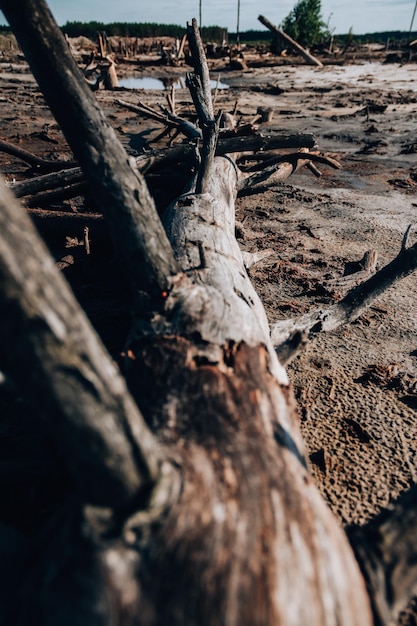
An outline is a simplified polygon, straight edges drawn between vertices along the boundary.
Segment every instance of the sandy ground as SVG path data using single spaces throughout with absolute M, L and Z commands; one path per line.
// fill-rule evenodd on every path
M 294 316 L 334 301 L 343 295 L 343 288 L 332 287 L 353 261 L 359 261 L 367 250 L 376 249 L 379 267 L 397 256 L 407 225 L 416 223 L 417 195 L 417 136 L 416 132 L 417 64 L 386 64 L 365 62 L 353 65 L 316 68 L 285 66 L 253 69 L 243 73 L 221 72 L 221 81 L 231 86 L 217 93 L 216 107 L 231 111 L 237 99 L 237 115 L 243 123 L 251 120 L 259 107 L 272 107 L 275 116 L 266 128 L 313 132 L 321 151 L 339 159 L 342 170 L 321 167 L 321 179 L 303 169 L 286 182 L 238 199 L 239 241 L 245 251 L 271 249 L 271 255 L 250 270 L 271 321 Z M 417 361 L 416 276 L 411 276 L 392 287 L 359 320 L 335 333 L 319 336 L 288 368 L 299 402 L 301 423 L 312 472 L 326 500 L 343 523 L 363 523 L 417 480 Z M 60 132 L 25 66 L 2 63 L 0 67 L 0 114 L 3 138 L 47 158 L 71 158 Z M 152 105 L 165 100 L 164 92 L 126 90 L 116 93 L 98 91 L 97 97 L 127 150 L 134 155 L 161 132 L 161 126 L 118 107 L 114 101 L 117 96 L 134 103 L 140 99 Z M 76 292 L 114 354 L 121 348 L 128 317 L 123 307 L 104 322 L 85 295 L 94 272 L 75 281 Z M 28 167 L 10 156 L 0 154 L 0 168 L 7 180 L 26 178 Z M 187 91 L 178 88 L 176 98 L 179 113 L 186 115 L 191 109 Z M 119 334 L 110 340 L 105 324 L 119 322 Z M 83 198 L 68 203 L 67 210 L 77 211 L 83 204 Z M 152 69 L 152 76 L 167 76 L 167 70 Z M 172 173 L 172 192 L 180 184 Z M 417 228 L 412 229 L 410 244 L 416 240 Z M 66 251 L 55 249 L 57 262 Z M 406 624 L 416 624 L 411 616 Z M 125 75 L 132 69 L 120 68 Z

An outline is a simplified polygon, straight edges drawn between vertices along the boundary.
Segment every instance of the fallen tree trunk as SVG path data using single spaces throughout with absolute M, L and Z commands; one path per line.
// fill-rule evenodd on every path
M 131 497 L 130 470 L 125 478 L 121 468 L 110 466 L 126 490 L 107 501 L 104 492 L 113 472 L 103 473 L 102 500 L 82 489 L 83 471 L 74 472 L 78 485 L 76 505 L 69 497 L 68 510 L 48 531 L 48 549 L 36 546 L 45 559 L 35 569 L 27 568 L 25 603 L 15 607 L 29 622 L 57 624 L 155 624 L 249 626 L 371 626 L 373 620 L 364 581 L 345 534 L 320 496 L 307 470 L 292 393 L 285 374 L 274 353 L 265 313 L 247 275 L 234 235 L 234 210 L 238 173 L 231 158 L 214 157 L 212 131 L 205 136 L 212 149 L 206 152 L 204 176 L 195 176 L 202 193 L 195 192 L 193 185 L 168 210 L 163 238 L 152 211 L 147 222 L 149 207 L 132 204 L 139 194 L 136 181 L 127 202 L 134 212 L 120 211 L 118 230 L 131 228 L 132 212 L 141 245 L 150 237 L 146 257 L 150 275 L 135 300 L 134 322 L 128 344 L 126 370 L 129 386 L 140 410 L 132 419 L 141 426 L 138 440 L 133 437 L 137 453 L 137 499 Z M 20 272 L 20 255 L 30 250 L 33 233 L 29 228 L 23 249 L 4 242 L 4 282 L 9 310 L 25 321 L 17 340 L 14 332 L 4 336 L 5 361 L 20 384 L 19 366 L 11 357 L 31 359 L 38 354 L 43 373 L 43 333 L 57 337 L 73 356 L 67 326 L 79 316 L 68 298 L 58 316 L 50 292 L 57 298 L 62 287 L 49 288 L 55 278 L 51 269 L 42 285 L 40 268 L 26 264 Z M 59 349 L 40 392 L 51 429 L 55 417 L 58 429 L 68 422 L 66 433 L 87 458 L 101 424 L 101 406 L 97 406 L 91 433 L 85 432 L 81 405 L 72 426 L 62 407 L 71 393 L 71 385 L 65 386 L 67 369 L 77 382 L 91 382 L 88 373 L 93 341 L 90 331 L 81 335 L 84 359 L 70 359 L 70 365 L 61 364 Z M 93 145 L 91 127 L 66 125 L 68 143 L 80 148 L 87 180 L 99 189 L 98 200 L 114 199 L 126 179 L 125 163 L 103 161 L 115 170 L 109 175 L 93 148 L 101 144 L 113 157 L 118 154 L 100 117 Z M 1 0 L 0 5 L 25 46 L 33 67 L 46 63 L 42 50 L 46 31 L 58 38 L 57 29 L 42 0 Z M 130 398 L 102 352 L 101 372 L 93 378 L 111 396 L 121 397 L 131 409 Z M 65 88 L 55 75 L 54 85 L 42 82 L 46 97 L 53 88 L 53 102 L 65 120 Z M 29 317 L 38 290 L 49 315 Z M 23 223 L 12 208 L 4 220 L 11 230 L 27 229 Z M 46 400 L 58 379 L 64 395 L 54 395 L 57 406 L 52 412 Z M 201 63 L 196 63 L 195 84 L 201 83 L 201 93 L 207 97 Z M 126 416 L 122 405 L 113 425 L 116 433 L 125 426 Z M 141 490 L 143 476 L 151 475 L 148 495 Z M 127 239 L 114 237 L 114 244 L 120 251 Z M 142 423 L 140 413 L 155 432 L 153 438 Z M 94 385 L 86 385 L 92 396 L 100 404 Z M 26 365 L 31 381 L 35 383 L 37 372 Z M 198 37 L 195 20 L 187 36 Z M 138 271 L 132 258 L 125 271 Z M 42 34 L 33 38 L 32 21 Z M 81 151 L 84 136 L 90 148 Z M 69 404 L 76 411 L 76 393 Z M 96 167 L 107 175 L 100 181 Z M 23 303 L 12 296 L 23 292 Z M 71 455 L 65 455 L 67 465 L 72 465 Z M 205 119 L 214 121 L 209 108 Z M 38 288 L 31 292 L 32 277 Z

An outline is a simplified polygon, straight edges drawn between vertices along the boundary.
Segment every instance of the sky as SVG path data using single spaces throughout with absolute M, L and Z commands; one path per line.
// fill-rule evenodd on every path
M 120 0 L 113 2 L 98 0 L 49 0 L 49 5 L 59 25 L 63 25 L 66 21 L 133 22 L 151 22 L 184 25 L 194 17 L 199 18 L 199 0 L 154 0 L 147 2 L 140 0 Z M 394 30 L 409 31 L 416 0 L 321 0 L 322 18 L 335 34 L 346 34 L 351 27 L 353 34 L 361 34 Z M 256 18 L 261 14 L 277 25 L 284 19 L 295 5 L 295 0 L 240 0 L 240 31 L 265 29 Z M 217 25 L 225 27 L 231 32 L 236 32 L 238 0 L 202 0 L 202 25 Z M 413 29 L 417 31 L 417 15 Z

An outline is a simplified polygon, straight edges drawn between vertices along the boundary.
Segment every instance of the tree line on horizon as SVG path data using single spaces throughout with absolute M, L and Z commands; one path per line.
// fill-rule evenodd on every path
M 95 21 L 87 22 L 72 21 L 64 24 L 61 28 L 64 33 L 70 37 L 85 36 L 91 39 L 95 40 L 98 32 L 105 31 L 108 36 L 134 37 L 140 38 L 147 37 L 159 37 L 168 36 L 181 38 L 185 33 L 187 29 L 183 26 L 172 24 L 144 23 L 117 22 L 111 23 L 103 23 Z M 395 30 L 362 34 L 347 33 L 334 35 L 334 39 L 343 45 L 347 39 L 353 39 L 357 44 L 374 43 L 386 44 L 387 40 L 404 45 L 408 40 L 417 38 L 417 31 L 413 32 Z M 282 25 L 282 29 L 306 46 L 313 46 L 330 37 L 330 33 L 323 22 L 321 30 L 313 30 L 313 37 L 309 39 L 300 35 L 300 30 L 290 28 L 290 22 L 287 18 Z M 224 40 L 236 41 L 236 32 L 230 32 L 224 27 L 213 25 L 201 27 L 202 36 L 205 41 L 213 41 L 220 42 Z M 258 42 L 271 41 L 273 36 L 271 31 L 251 29 L 239 33 L 240 42 Z
M 171 24 L 119 22 L 115 23 L 105 23 L 94 21 L 87 22 L 71 21 L 61 26 L 61 30 L 70 37 L 86 36 L 95 42 L 98 32 L 105 32 L 109 36 L 134 37 L 140 38 L 147 37 L 160 37 L 167 36 L 181 38 L 187 30 L 183 26 Z M 412 32 L 395 30 L 362 34 L 354 34 L 350 33 L 334 35 L 335 41 L 343 45 L 347 39 L 353 39 L 356 44 L 375 43 L 386 44 L 387 40 L 397 43 L 401 46 L 406 44 L 409 40 L 417 39 L 417 31 Z M 232 43 L 236 40 L 236 33 L 230 32 L 225 28 L 218 26 L 202 27 L 203 40 L 220 42 L 225 39 Z M 267 30 L 258 30 L 252 29 L 238 33 L 240 42 L 250 43 L 263 42 L 270 42 L 274 36 Z M 12 31 L 8 25 L 0 25 L 0 34 L 7 34 Z
M 104 23 L 95 21 L 87 22 L 72 21 L 62 25 L 61 30 L 70 37 L 84 36 L 94 39 L 97 33 L 105 31 L 108 36 L 133 37 L 139 38 L 150 37 L 161 37 L 168 36 L 181 38 L 186 32 L 186 27 L 174 24 L 170 24 L 123 22 Z M 203 26 L 201 30 L 204 38 L 208 40 L 222 40 L 227 33 L 227 29 L 219 26 Z

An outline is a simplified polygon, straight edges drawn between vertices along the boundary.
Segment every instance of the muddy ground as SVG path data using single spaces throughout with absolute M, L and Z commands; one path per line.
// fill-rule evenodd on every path
M 320 179 L 304 168 L 284 183 L 272 185 L 237 200 L 238 239 L 244 251 L 271 250 L 271 254 L 249 272 L 262 298 L 271 322 L 303 313 L 338 300 L 347 289 L 337 281 L 371 248 L 377 251 L 379 268 L 398 255 L 407 225 L 416 223 L 417 199 L 417 64 L 358 61 L 352 65 L 326 65 L 321 69 L 285 63 L 274 67 L 253 68 L 243 72 L 221 71 L 221 81 L 230 87 L 217 92 L 216 107 L 232 112 L 237 100 L 237 116 L 242 123 L 252 121 L 259 107 L 273 109 L 273 120 L 263 125 L 265 130 L 312 131 L 321 151 L 339 160 L 342 168 L 338 170 L 320 166 Z M 416 276 L 411 276 L 393 286 L 357 321 L 335 333 L 318 336 L 288 367 L 299 402 L 301 424 L 312 472 L 323 495 L 343 524 L 364 522 L 388 504 L 417 479 L 417 359 Z M 84 255 L 82 227 L 69 227 L 46 237 L 54 256 L 72 283 L 73 289 L 115 358 L 119 358 L 129 323 L 129 297 L 110 249 L 91 230 L 91 256 Z M 0 61 L 0 102 L 1 138 L 49 159 L 72 159 L 71 153 L 22 59 Z M 122 89 L 96 92 L 98 100 L 129 154 L 137 155 L 161 133 L 162 125 L 121 108 L 114 102 L 117 97 L 136 104 L 139 99 L 152 106 L 165 102 L 166 91 Z M 183 182 L 180 169 L 149 180 L 160 208 L 181 190 Z M 130 64 L 118 67 L 119 74 L 165 78 L 184 75 L 184 68 L 143 67 Z M 0 153 L 0 169 L 8 182 L 32 176 L 26 163 Z M 81 197 L 45 208 L 72 212 L 97 211 L 93 199 Z M 193 109 L 186 89 L 175 89 L 177 112 L 187 117 Z M 417 226 L 411 232 L 410 244 L 417 239 Z M 43 491 L 39 483 L 30 493 Z

